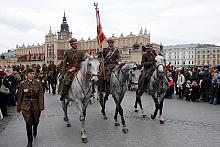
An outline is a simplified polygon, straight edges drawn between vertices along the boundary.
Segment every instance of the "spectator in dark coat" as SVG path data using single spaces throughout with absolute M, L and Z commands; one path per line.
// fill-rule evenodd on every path
M 201 94 L 200 93 L 200 86 L 198 84 L 196 79 L 194 79 L 192 83 L 191 88 L 192 89 L 191 92 L 190 97 L 189 97 L 191 101 L 197 101 L 198 103 Z
M 0 106 L 2 113 L 4 117 L 11 116 L 9 115 L 8 115 L 7 111 L 7 107 L 9 99 L 9 95 L 7 94 L 1 93 L 0 91 Z M 3 85 L 8 88 L 10 87 L 10 84 L 6 78 L 5 79 L 6 73 L 5 74 L 4 70 L 0 70 L 0 87 L 3 83 Z

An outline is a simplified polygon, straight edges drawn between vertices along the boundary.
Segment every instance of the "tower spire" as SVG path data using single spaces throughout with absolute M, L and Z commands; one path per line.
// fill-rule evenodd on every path
M 69 32 L 69 27 L 67 23 L 67 20 L 65 15 L 65 11 L 64 10 L 63 22 L 62 20 L 61 28 L 60 32 Z

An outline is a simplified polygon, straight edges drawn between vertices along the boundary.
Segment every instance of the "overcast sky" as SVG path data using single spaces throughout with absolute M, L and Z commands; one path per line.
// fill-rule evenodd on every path
M 106 36 L 109 37 L 113 34 L 117 37 L 122 33 L 127 36 L 131 32 L 134 34 L 138 34 L 141 28 L 146 29 L 151 32 L 151 42 L 160 43 L 160 42 L 164 45 L 168 45 L 192 43 L 208 43 L 220 45 L 220 8 L 219 10 L 220 0 L 98 0 L 94 1 L 90 0 L 63 0 L 59 1 L 51 0 L 1 0 L 0 19 L 0 53 L 12 48 L 16 48 L 16 44 L 21 45 L 24 43 L 25 45 L 38 43 L 43 44 L 45 35 L 51 26 L 53 32 L 59 31 L 64 11 L 66 12 L 67 21 L 74 37 L 78 39 L 84 38 L 86 40 L 90 37 L 95 39 L 96 33 L 96 20 L 95 11 L 93 3 L 98 2 L 99 4 L 100 14 L 103 30 Z

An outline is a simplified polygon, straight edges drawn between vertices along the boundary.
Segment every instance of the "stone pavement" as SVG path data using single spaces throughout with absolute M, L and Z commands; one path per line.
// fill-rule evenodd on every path
M 88 138 L 88 143 L 84 145 L 81 141 L 80 134 L 80 129 L 81 125 L 79 119 L 79 114 L 74 106 L 68 108 L 68 113 L 72 127 L 68 128 L 63 120 L 63 114 L 58 96 L 55 96 L 45 93 L 45 110 L 42 114 L 38 131 L 38 136 L 33 142 L 33 147 L 161 147 L 159 146 L 168 147 L 220 147 L 220 106 L 201 102 L 187 102 L 183 100 L 175 99 L 165 99 L 164 106 L 164 117 L 166 120 L 164 125 L 159 124 L 158 116 L 155 120 L 151 120 L 149 116 L 154 111 L 154 104 L 152 98 L 146 94 L 142 98 L 144 109 L 147 116 L 146 118 L 141 117 L 139 113 L 135 113 L 133 107 L 135 99 L 135 94 L 131 91 L 127 92 L 122 104 L 124 109 L 125 120 L 129 130 L 128 134 L 122 133 L 121 127 L 115 127 L 113 118 L 115 106 L 112 98 L 110 96 L 106 106 L 106 112 L 109 120 L 103 120 L 100 110 L 100 106 L 97 100 L 93 100 L 93 104 L 88 106 L 86 121 L 86 127 Z M 21 115 L 16 113 L 13 118 L 3 131 L 0 134 L 0 147 L 25 147 L 27 142 L 25 128 L 25 124 Z

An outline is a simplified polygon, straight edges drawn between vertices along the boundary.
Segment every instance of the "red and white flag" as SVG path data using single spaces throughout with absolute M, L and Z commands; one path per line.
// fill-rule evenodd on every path
M 103 32 L 100 20 L 100 16 L 99 12 L 98 3 L 95 4 L 94 2 L 94 4 L 96 12 L 97 26 L 97 38 L 100 49 L 102 49 L 104 40 L 106 40 L 106 38 Z

